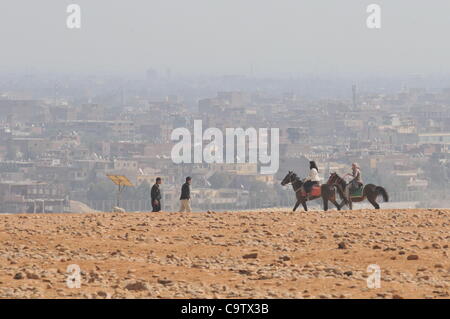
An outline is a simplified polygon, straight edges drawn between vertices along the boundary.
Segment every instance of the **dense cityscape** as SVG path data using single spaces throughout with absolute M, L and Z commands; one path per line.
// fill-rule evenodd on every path
M 73 212 L 94 210 L 109 211 L 116 205 L 116 187 L 106 176 L 110 174 L 125 175 L 135 186 L 126 188 L 121 196 L 121 205 L 128 211 L 151 211 L 149 194 L 156 177 L 162 177 L 163 211 L 177 211 L 181 185 L 186 176 L 192 176 L 193 211 L 288 207 L 294 203 L 292 188 L 280 186 L 280 182 L 289 170 L 293 170 L 301 177 L 308 175 L 308 160 L 317 161 L 322 182 L 326 182 L 331 172 L 349 173 L 352 162 L 359 163 L 364 181 L 384 186 L 390 194 L 390 201 L 407 203 L 408 207 L 442 207 L 449 203 L 448 186 L 450 175 L 450 89 L 402 85 L 398 83 L 388 88 L 378 83 L 358 85 L 358 81 L 347 80 L 337 85 L 313 77 L 281 79 L 246 76 L 199 77 L 191 79 L 172 76 L 170 68 L 160 72 L 150 67 L 140 79 L 127 80 L 111 76 L 76 76 L 12 75 L 3 77 L 0 89 L 0 179 L 1 213 Z M 194 120 L 202 120 L 204 128 L 213 127 L 224 130 L 230 127 L 279 128 L 279 171 L 272 175 L 259 174 L 258 163 L 175 164 L 170 157 L 174 142 L 171 138 L 172 131 L 179 127 L 192 128 Z

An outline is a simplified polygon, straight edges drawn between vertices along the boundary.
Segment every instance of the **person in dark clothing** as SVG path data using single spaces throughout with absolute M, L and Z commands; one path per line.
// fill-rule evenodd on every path
M 161 201 L 162 197 L 161 196 L 161 192 L 159 186 L 162 182 L 162 180 L 159 176 L 157 179 L 156 177 L 156 181 L 151 190 L 151 200 L 152 208 L 153 208 L 152 212 L 157 212 L 161 211 Z
M 186 181 L 182 186 L 180 200 L 180 208 L 179 212 L 185 212 L 183 211 L 190 212 L 191 212 L 190 199 L 190 185 L 192 180 L 191 177 L 186 177 Z

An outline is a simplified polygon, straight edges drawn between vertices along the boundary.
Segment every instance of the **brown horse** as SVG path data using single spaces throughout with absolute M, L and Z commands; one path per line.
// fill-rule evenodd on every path
M 327 182 L 328 185 L 335 185 L 339 187 L 343 191 L 344 195 L 343 200 L 340 205 L 341 207 L 346 203 L 352 211 L 352 202 L 360 202 L 366 199 L 373 205 L 375 209 L 380 209 L 379 205 L 376 201 L 377 197 L 381 195 L 383 198 L 384 202 L 388 202 L 389 198 L 387 191 L 383 187 L 370 184 L 365 185 L 361 196 L 357 197 L 350 197 L 350 188 L 351 184 L 348 183 L 341 177 L 336 173 L 331 173 L 331 174 Z
M 344 198 L 344 195 L 340 188 L 334 185 L 327 185 L 325 184 L 321 185 L 321 196 L 306 197 L 301 194 L 303 182 L 294 172 L 291 171 L 290 170 L 281 183 L 282 187 L 288 184 L 291 184 L 296 195 L 297 202 L 294 206 L 293 211 L 295 211 L 301 203 L 305 211 L 308 211 L 306 201 L 316 199 L 322 197 L 325 211 L 329 210 L 328 209 L 328 201 L 330 201 L 340 210 L 341 206 L 337 203 L 336 198 L 336 190 L 342 199 Z

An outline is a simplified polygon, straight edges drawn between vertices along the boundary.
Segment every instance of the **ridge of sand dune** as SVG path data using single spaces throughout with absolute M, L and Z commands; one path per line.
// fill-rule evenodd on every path
M 390 209 L 377 211 L 373 210 L 289 212 L 234 212 L 181 214 L 177 213 L 116 213 L 36 215 L 0 215 L 0 297 L 7 298 L 275 298 L 449 298 L 450 275 L 449 244 L 450 210 L 438 209 Z M 367 268 L 372 263 L 381 267 L 381 288 L 373 289 L 367 287 Z M 66 269 L 71 264 L 79 265 L 81 272 L 81 288 L 68 288 Z

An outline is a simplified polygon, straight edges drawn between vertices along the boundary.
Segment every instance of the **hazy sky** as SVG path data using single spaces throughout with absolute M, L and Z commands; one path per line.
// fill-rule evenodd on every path
M 0 3 L 0 71 L 37 70 L 63 72 L 71 71 L 94 72 L 143 72 L 150 67 L 160 70 L 171 69 L 173 73 L 232 73 L 249 74 L 252 65 L 255 74 L 288 73 L 371 72 L 382 73 L 450 73 L 450 42 L 447 35 L 450 30 L 450 0 L 444 0 L 199 0 L 3 0 Z M 366 26 L 366 6 L 372 3 L 380 4 L 382 9 L 382 29 L 370 31 Z M 69 31 L 66 26 L 66 6 L 72 3 L 80 4 L 82 11 L 82 29 Z

